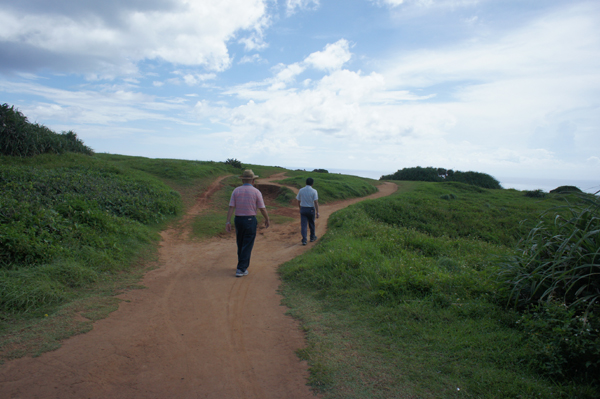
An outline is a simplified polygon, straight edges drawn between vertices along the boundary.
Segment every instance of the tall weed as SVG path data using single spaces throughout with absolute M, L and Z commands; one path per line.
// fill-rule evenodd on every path
M 597 197 L 581 196 L 581 202 L 548 211 L 552 218 L 540 217 L 540 221 L 519 244 L 515 255 L 505 258 L 500 264 L 499 278 L 503 285 L 501 292 L 509 303 L 524 311 L 520 325 L 528 334 L 527 341 L 533 352 L 532 362 L 543 371 L 558 378 L 586 378 L 600 383 L 600 317 L 600 202 Z

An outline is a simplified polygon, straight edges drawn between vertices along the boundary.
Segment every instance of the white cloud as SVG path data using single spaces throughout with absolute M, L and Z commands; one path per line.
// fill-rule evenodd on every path
M 295 82 L 297 76 L 304 72 L 309 68 L 313 68 L 318 70 L 331 72 L 339 69 L 347 62 L 351 59 L 352 54 L 349 50 L 349 43 L 346 39 L 342 39 L 332 44 L 327 44 L 323 51 L 319 51 L 312 53 L 301 62 L 297 62 L 289 65 L 283 64 L 279 64 L 271 69 L 274 74 L 273 78 L 267 79 L 262 82 L 250 82 L 239 87 L 228 90 L 228 93 L 236 93 L 240 96 L 242 92 L 252 93 L 254 88 L 268 86 L 270 90 L 281 90 L 285 89 Z M 256 98 L 255 94 L 244 98 Z
M 260 48 L 262 44 L 262 33 L 269 20 L 266 16 L 266 0 L 212 0 L 198 1 L 176 0 L 157 0 L 149 2 L 152 7 L 134 9 L 125 4 L 115 2 L 106 5 L 113 8 L 110 13 L 96 13 L 89 9 L 81 11 L 77 0 L 64 1 L 74 7 L 59 7 L 47 13 L 43 4 L 39 4 L 40 10 L 28 2 L 18 3 L 0 10 L 0 53 L 3 47 L 18 46 L 22 52 L 36 54 L 37 67 L 59 67 L 57 59 L 64 58 L 62 68 L 70 72 L 80 72 L 92 69 L 100 69 L 104 75 L 131 72 L 138 61 L 148 59 L 161 59 L 171 63 L 186 65 L 198 65 L 213 71 L 222 71 L 231 65 L 226 43 L 240 33 L 249 32 L 248 36 L 242 39 L 248 48 Z M 8 66 L 17 61 L 1 62 Z
M 288 16 L 293 14 L 298 10 L 314 10 L 320 6 L 320 0 L 286 0 L 286 11 Z
M 327 136 L 335 138 L 351 138 L 362 142 L 381 143 L 392 145 L 401 143 L 410 137 L 443 137 L 443 128 L 454 123 L 452 116 L 440 107 L 432 105 L 422 109 L 412 104 L 421 98 L 405 91 L 396 91 L 388 89 L 382 75 L 374 73 L 368 75 L 343 69 L 335 71 L 319 80 L 306 83 L 303 90 L 279 89 L 270 85 L 266 91 L 259 90 L 263 85 L 245 86 L 235 93 L 242 98 L 252 99 L 243 105 L 232 109 L 230 113 L 222 113 L 234 130 L 251 137 L 260 131 L 272 138 L 282 139 L 299 135 L 307 139 Z M 289 72 L 291 68 L 287 67 L 282 71 Z M 291 64 L 297 68 L 299 64 Z
M 426 87 L 444 82 L 463 81 L 497 81 L 504 78 L 523 77 L 544 77 L 555 78 L 566 73 L 574 75 L 593 72 L 600 63 L 600 58 L 595 50 L 600 46 L 600 18 L 598 18 L 598 7 L 574 7 L 554 14 L 546 15 L 529 24 L 511 32 L 461 44 L 456 46 L 418 51 L 392 60 L 385 74 L 390 77 L 394 76 L 398 83 L 415 87 Z
M 481 2 L 481 0 L 369 0 L 372 2 L 380 6 L 387 6 L 391 8 L 394 8 L 402 6 L 410 6 L 422 8 L 454 8 L 472 6 Z
M 240 59 L 239 64 L 254 63 L 258 63 L 264 60 L 262 58 L 259 54 L 254 54 L 252 55 L 246 55 Z
M 299 63 L 295 63 L 288 66 L 281 64 L 274 69 L 278 70 L 274 80 L 275 85 L 285 84 L 294 81 L 295 77 L 304 72 L 305 66 Z M 276 86 L 283 88 L 285 86 Z
M 304 61 L 304 63 L 318 69 L 331 71 L 339 69 L 351 59 L 351 53 L 349 50 L 349 41 L 342 39 L 337 42 L 332 44 L 327 44 L 324 50 L 312 53 Z
M 598 97 L 600 93 L 600 22 L 596 6 L 564 8 L 560 13 L 548 14 L 512 32 L 437 50 L 419 51 L 394 59 L 382 73 L 392 87 L 399 86 L 416 89 L 429 94 L 438 94 L 438 103 L 456 117 L 458 123 L 448 132 L 457 137 L 490 147 L 502 146 L 525 149 L 538 148 L 566 155 L 565 134 L 557 131 L 548 131 L 544 125 L 559 126 L 567 124 L 571 127 L 571 146 L 575 154 L 590 146 L 600 147 L 600 139 L 591 134 L 598 125 L 600 117 L 590 118 L 590 108 L 600 108 Z
M 0 91 L 8 93 L 18 93 L 35 96 L 44 99 L 29 107 L 22 107 L 21 111 L 32 120 L 44 120 L 67 121 L 73 124 L 86 124 L 109 125 L 134 121 L 161 120 L 182 123 L 178 118 L 172 116 L 185 108 L 180 104 L 159 100 L 154 96 L 142 93 L 118 89 L 108 90 L 85 90 L 73 91 L 43 86 L 38 84 L 24 83 L 11 83 L 0 80 Z
M 187 74 L 183 75 L 184 82 L 188 85 L 191 86 L 198 85 L 196 84 L 202 83 L 208 80 L 211 80 L 216 78 L 216 74 L 215 73 L 212 73 L 208 74 Z

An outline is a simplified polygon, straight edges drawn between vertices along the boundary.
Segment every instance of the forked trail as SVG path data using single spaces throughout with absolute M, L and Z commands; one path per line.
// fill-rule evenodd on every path
M 277 291 L 280 283 L 276 270 L 279 265 L 297 256 L 315 244 L 300 245 L 299 222 L 260 228 L 252 255 L 248 276 L 235 279 L 236 247 L 233 234 L 204 241 L 188 240 L 185 222 L 204 209 L 210 196 L 220 186 L 218 180 L 202 196 L 184 219 L 183 228 L 163 232 L 160 250 L 160 267 L 148 273 L 142 283 L 147 289 L 130 291 L 120 296 L 124 301 L 108 318 L 95 322 L 92 332 L 67 339 L 59 349 L 36 358 L 24 358 L 11 361 L 0 367 L 0 398 L 252 398 L 309 398 L 314 397 L 307 385 L 307 364 L 297 358 L 295 351 L 304 346 L 304 337 L 295 320 L 286 315 Z M 320 238 L 325 232 L 327 219 L 335 211 L 361 200 L 355 199 L 320 206 L 321 219 L 317 219 L 317 234 Z M 379 185 L 379 192 L 366 198 L 376 198 L 391 194 L 398 188 L 395 184 Z M 278 177 L 261 179 L 258 184 L 267 184 Z

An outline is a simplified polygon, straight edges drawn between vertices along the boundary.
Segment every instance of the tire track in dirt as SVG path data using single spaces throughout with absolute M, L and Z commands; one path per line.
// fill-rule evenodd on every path
M 0 366 L 0 391 L 3 398 L 229 398 L 263 399 L 268 398 L 309 398 L 314 397 L 306 383 L 308 375 L 307 364 L 297 358 L 295 351 L 304 346 L 304 337 L 297 322 L 285 314 L 286 310 L 277 291 L 280 283 L 276 270 L 280 264 L 299 255 L 312 246 L 300 246 L 299 217 L 296 222 L 259 229 L 248 277 L 234 278 L 237 259 L 234 234 L 203 241 L 188 240 L 187 235 L 193 216 L 206 209 L 211 196 L 220 186 L 222 178 L 210 185 L 177 227 L 163 232 L 159 251 L 160 267 L 146 274 L 142 282 L 148 289 L 130 291 L 120 296 L 124 301 L 108 318 L 95 322 L 92 332 L 67 339 L 58 350 L 46 353 L 37 358 L 21 358 Z M 321 218 L 317 219 L 317 234 L 320 238 L 325 232 L 327 219 L 332 212 L 363 199 L 355 199 L 320 206 Z M 375 198 L 390 194 L 398 187 L 392 183 L 380 186 L 380 192 L 366 198 Z M 260 180 L 258 184 L 272 184 L 273 180 L 282 179 L 280 175 Z

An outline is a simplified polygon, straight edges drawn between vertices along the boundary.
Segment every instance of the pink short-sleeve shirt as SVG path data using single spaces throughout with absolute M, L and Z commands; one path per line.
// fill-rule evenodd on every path
M 245 184 L 238 187 L 232 193 L 229 205 L 235 207 L 235 216 L 255 216 L 257 213 L 257 208 L 265 208 L 264 201 L 261 192 L 250 184 Z

